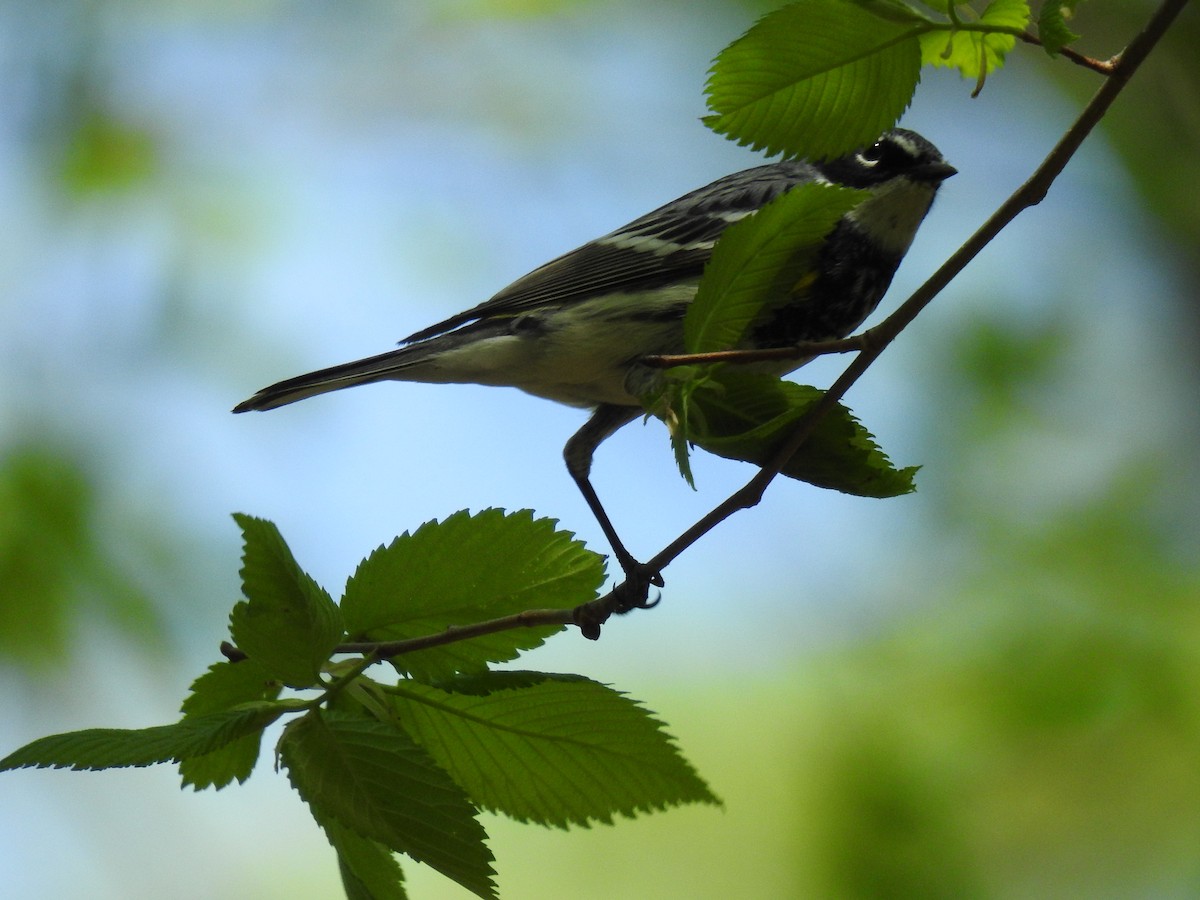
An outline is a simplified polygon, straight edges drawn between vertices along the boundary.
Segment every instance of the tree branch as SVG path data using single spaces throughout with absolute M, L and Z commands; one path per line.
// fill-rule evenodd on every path
M 372 654 L 379 659 L 385 659 L 404 654 L 512 629 L 552 626 L 565 626 L 575 623 L 572 609 L 543 609 L 524 611 L 516 614 L 462 626 L 450 626 L 441 632 L 408 639 L 385 642 L 351 642 L 339 644 L 334 653 L 357 653 Z
M 577 618 L 577 610 L 598 601 L 592 601 L 574 609 L 555 609 L 527 610 L 516 614 L 461 626 L 450 626 L 440 632 L 413 638 L 391 641 L 344 642 L 333 649 L 333 654 L 359 653 L 373 656 L 378 661 L 404 654 L 513 629 L 581 624 Z M 237 662 L 247 658 L 245 653 L 229 642 L 223 642 L 220 646 L 221 653 L 230 661 Z

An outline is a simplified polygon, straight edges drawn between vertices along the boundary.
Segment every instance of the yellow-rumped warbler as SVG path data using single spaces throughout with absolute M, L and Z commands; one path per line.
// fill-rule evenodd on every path
M 234 412 L 271 409 L 323 392 L 384 380 L 514 386 L 538 396 L 595 410 L 564 448 L 565 463 L 628 575 L 652 579 L 623 547 L 588 478 L 596 446 L 643 411 L 630 386 L 645 384 L 644 356 L 683 352 L 683 318 L 716 242 L 726 228 L 795 186 L 816 182 L 864 189 L 870 193 L 824 237 L 812 277 L 782 305 L 768 305 L 747 330 L 742 348 L 774 348 L 847 336 L 876 308 L 930 206 L 941 182 L 956 172 L 929 141 L 912 131 L 895 128 L 861 151 L 825 162 L 784 161 L 732 174 L 688 194 L 534 270 L 483 303 L 409 336 L 399 349 L 272 384 L 237 406 Z M 804 359 L 779 363 L 780 376 L 804 363 Z

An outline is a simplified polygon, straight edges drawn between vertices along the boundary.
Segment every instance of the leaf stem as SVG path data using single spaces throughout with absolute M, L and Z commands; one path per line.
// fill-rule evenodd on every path
M 323 694 L 314 701 L 313 706 L 326 703 L 334 698 L 343 690 L 349 686 L 372 665 L 380 660 L 373 652 L 366 652 L 363 658 L 357 662 L 347 671 L 338 675 L 327 685 Z
M 1073 63 L 1105 76 L 1111 76 L 1121 58 L 1119 54 L 1107 60 L 1099 60 L 1080 53 L 1069 47 L 1063 46 L 1057 52 Z M 1038 36 L 1026 31 L 1012 31 L 1014 36 L 1026 43 L 1040 47 L 1044 46 L 1042 41 Z

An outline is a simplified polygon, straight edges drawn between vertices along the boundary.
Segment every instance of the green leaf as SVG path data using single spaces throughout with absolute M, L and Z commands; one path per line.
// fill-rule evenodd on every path
M 910 102 L 919 79 L 921 56 L 917 35 L 928 25 L 893 21 L 874 15 L 851 0 L 801 0 L 768 14 L 720 53 L 711 69 L 706 89 L 711 115 L 704 120 L 714 130 L 752 148 L 810 158 L 830 158 L 868 144 L 897 121 Z
M 662 419 L 667 426 L 676 463 L 683 478 L 694 490 L 695 484 L 690 465 L 690 450 L 686 435 L 693 430 L 688 418 L 692 407 L 690 396 L 694 391 L 702 388 L 714 367 L 697 365 L 674 366 L 664 372 L 654 390 L 641 398 L 644 407 L 652 414 Z
M 180 763 L 181 786 L 190 786 L 197 791 L 211 787 L 220 789 L 235 781 L 242 783 L 248 779 L 260 755 L 261 749 L 262 731 L 255 731 L 209 753 L 184 759 Z
M 964 78 L 979 79 L 1003 65 L 1006 56 L 1015 44 L 1015 35 L 984 30 L 951 29 L 926 32 L 920 39 L 923 62 L 930 65 L 958 69 Z M 1000 28 L 1015 31 L 1022 31 L 1028 23 L 1030 11 L 1027 0 L 992 0 L 972 28 Z
M 424 862 L 482 898 L 495 897 L 491 854 L 484 842 L 486 835 L 467 796 L 426 753 L 399 729 L 373 720 L 315 711 L 287 725 L 279 744 L 279 757 L 297 791 L 309 805 L 317 822 L 323 825 L 332 821 L 365 838 Z M 355 868 L 359 880 L 366 873 Z
M 230 616 L 230 633 L 238 647 L 273 677 L 292 687 L 310 687 L 318 682 L 321 668 L 343 636 L 340 612 L 328 594 L 299 567 L 276 527 L 271 522 L 236 513 L 235 519 L 243 531 L 244 543 L 243 565 L 241 571 L 243 593 L 248 601 L 236 604 Z
M 282 686 L 269 677 L 263 668 L 251 660 L 247 659 L 237 663 L 221 662 L 210 667 L 208 671 L 193 682 L 189 696 L 183 701 L 182 710 L 188 718 L 221 711 L 252 701 L 276 699 Z M 242 783 L 249 777 L 259 756 L 262 732 L 246 735 L 213 752 L 183 760 L 179 765 L 183 785 L 199 790 L 208 787 L 222 788 L 235 780 Z
M 1038 23 L 1038 33 L 1045 51 L 1052 57 L 1057 56 L 1063 48 L 1077 40 L 1081 37 L 1066 26 L 1066 18 L 1072 13 L 1079 0 L 1045 0 L 1040 11 Z
M 272 679 L 263 667 L 251 660 L 235 662 L 223 661 L 211 665 L 205 673 L 194 680 L 187 695 L 180 708 L 185 715 L 194 716 L 221 711 L 250 701 L 275 699 L 280 691 L 280 684 Z
M 50 736 L 33 741 L 0 761 L 0 770 L 33 767 L 69 768 L 79 770 L 142 766 L 166 762 L 176 762 L 210 753 L 246 735 L 261 731 L 289 709 L 288 705 L 276 702 L 260 702 L 217 713 L 185 718 L 176 724 L 139 729 L 98 728 Z
M 719 802 L 680 753 L 661 723 L 637 702 L 601 684 L 582 677 L 526 672 L 505 672 L 454 680 L 444 686 L 467 692 L 454 692 L 406 681 L 390 692 L 399 722 L 480 806 L 521 820 L 562 827 L 572 823 L 586 826 L 595 821 L 611 823 L 615 814 L 629 815 L 689 802 Z
M 949 14 L 952 10 L 957 11 L 959 7 L 969 7 L 973 0 L 923 0 L 925 5 L 935 9 L 944 14 Z
M 132 527 L 114 535 L 112 528 L 96 526 L 104 517 L 86 455 L 50 441 L 35 441 L 7 446 L 0 454 L 0 657 L 25 667 L 31 675 L 57 665 L 70 654 L 69 642 L 86 639 L 86 631 L 72 626 L 85 607 L 90 616 L 104 619 L 132 643 L 160 646 L 168 642 L 161 612 L 130 574 L 130 559 L 145 558 L 148 547 L 131 546 Z M 10 442 L 19 431 L 9 429 L 4 438 Z
M 689 416 L 693 429 L 686 438 L 703 449 L 721 456 L 762 465 L 768 461 L 802 415 L 820 399 L 822 392 L 815 388 L 726 367 L 715 373 L 710 384 L 691 395 L 692 409 Z M 916 467 L 897 469 L 846 407 L 839 404 L 821 419 L 812 435 L 804 442 L 782 470 L 782 474 L 819 486 L 859 496 L 882 498 L 913 492 Z
M 852 0 L 857 6 L 873 15 L 891 22 L 907 25 L 927 23 L 931 21 L 925 14 L 901 0 Z
M 604 578 L 603 559 L 548 519 L 535 519 L 529 510 L 506 514 L 503 510 L 489 509 L 472 516 L 464 510 L 440 522 L 430 522 L 378 549 L 362 562 L 347 584 L 342 609 L 348 630 L 355 640 L 393 640 L 408 639 L 442 631 L 448 626 L 469 624 L 534 608 L 566 609 L 593 599 Z M 513 659 L 520 651 L 537 647 L 559 626 L 510 630 L 394 658 L 394 665 L 416 678 L 427 680 L 486 668 L 487 662 Z
M 340 872 L 348 900 L 407 900 L 407 894 L 403 887 L 403 870 L 390 850 L 382 844 L 364 837 L 329 818 L 321 824 L 331 844 L 337 852 Z
M 810 287 L 823 241 L 840 219 L 866 197 L 868 192 L 824 184 L 805 184 L 790 190 L 727 229 L 715 247 L 694 300 L 684 317 L 685 351 L 695 353 L 732 349 L 740 342 L 751 322 L 762 312 L 764 306 L 798 302 Z

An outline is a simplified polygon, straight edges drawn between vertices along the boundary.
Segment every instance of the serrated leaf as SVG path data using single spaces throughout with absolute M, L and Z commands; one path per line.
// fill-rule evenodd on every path
M 940 67 L 957 68 L 965 78 L 979 79 L 994 70 L 1002 67 L 1007 54 L 1015 45 L 1016 37 L 1011 34 L 984 31 L 955 29 L 950 31 L 938 30 L 927 32 L 920 39 L 923 63 Z M 977 25 L 1021 31 L 1028 25 L 1030 12 L 1027 0 L 992 0 L 980 16 Z
M 823 394 L 815 388 L 727 367 L 714 374 L 710 385 L 691 394 L 693 431 L 686 438 L 703 449 L 724 457 L 762 465 L 768 461 L 795 424 Z M 839 404 L 821 419 L 813 432 L 782 469 L 782 474 L 825 488 L 859 496 L 881 498 L 897 496 L 915 490 L 913 479 L 917 467 L 897 469 L 847 408 Z
M 274 699 L 280 693 L 281 685 L 272 679 L 264 668 L 251 659 L 236 662 L 224 661 L 211 665 L 206 672 L 192 682 L 188 695 L 181 704 L 181 711 L 188 716 L 202 715 L 227 709 L 249 701 Z
M 460 679 L 446 685 L 466 691 L 452 691 L 404 681 L 390 695 L 399 722 L 481 807 L 521 820 L 562 827 L 572 824 L 611 823 L 615 814 L 630 815 L 689 802 L 719 803 L 656 719 L 635 700 L 584 677 L 526 672 L 505 672 Z
M 944 14 L 949 13 L 952 8 L 956 10 L 959 7 L 969 7 L 974 0 L 921 0 L 925 5 L 935 9 Z
M 269 677 L 263 668 L 249 658 L 236 663 L 222 661 L 210 667 L 208 671 L 193 682 L 190 693 L 181 706 L 185 716 L 196 716 L 216 712 L 256 700 L 273 700 L 279 695 L 281 685 Z M 180 764 L 182 784 L 198 790 L 209 787 L 222 788 L 233 781 L 244 782 L 251 773 L 260 753 L 261 735 L 260 731 L 246 735 L 213 752 L 183 760 Z
M 343 636 L 340 612 L 327 593 L 299 567 L 277 528 L 271 522 L 236 513 L 234 517 L 242 530 L 244 539 L 243 565 L 241 571 L 243 593 L 247 601 L 236 604 L 230 616 L 230 633 L 238 648 L 259 664 L 273 677 L 292 687 L 310 687 L 318 682 L 321 668 Z
M 337 853 L 340 873 L 348 900 L 407 900 L 407 894 L 403 886 L 403 870 L 390 850 L 378 842 L 370 840 L 332 820 L 326 820 L 322 825 L 327 837 Z
M 689 306 L 684 321 L 686 352 L 699 353 L 729 349 L 737 346 L 751 322 L 762 312 L 764 306 L 798 302 L 810 286 L 808 279 L 825 239 L 841 218 L 867 196 L 867 192 L 826 184 L 805 184 L 792 189 L 725 230 L 713 251 L 693 302 Z
M 901 0 L 852 0 L 857 6 L 873 15 L 895 23 L 909 25 L 931 21 L 923 13 Z
M 243 784 L 252 773 L 261 753 L 262 731 L 257 731 L 235 740 L 213 752 L 184 759 L 179 764 L 182 787 L 190 786 L 197 791 L 211 787 L 219 790 L 235 781 Z
M 261 702 L 221 712 L 186 718 L 174 724 L 140 729 L 97 728 L 50 736 L 33 741 L 0 761 L 0 770 L 28 767 L 70 768 L 76 770 L 140 767 L 165 762 L 177 762 L 211 753 L 246 735 L 261 731 L 289 709 L 284 703 Z
M 686 436 L 692 430 L 688 418 L 691 408 L 690 393 L 702 386 L 711 367 L 687 365 L 674 367 L 664 372 L 657 391 L 641 398 L 645 408 L 661 418 L 667 426 L 671 441 L 674 458 L 681 475 L 690 487 L 696 488 L 690 465 L 690 448 Z
M 294 787 L 308 804 L 319 824 L 333 821 L 363 837 L 425 863 L 483 898 L 495 897 L 491 854 L 484 842 L 486 835 L 467 796 L 433 761 L 427 753 L 400 730 L 373 720 L 315 711 L 287 725 L 279 744 L 279 757 Z
M 452 625 L 465 625 L 534 608 L 567 609 L 593 599 L 604 578 L 603 560 L 568 532 L 557 530 L 555 520 L 534 518 L 529 510 L 509 514 L 492 508 L 473 515 L 461 511 L 440 522 L 430 522 L 378 549 L 362 562 L 347 584 L 342 607 L 348 631 L 357 640 L 401 640 L 439 632 Z M 506 631 L 394 658 L 394 665 L 417 678 L 425 680 L 485 669 L 487 663 L 512 659 L 521 651 L 535 647 L 561 628 L 552 626 Z
M 1024 28 L 1028 23 L 1030 16 L 1029 0 L 991 0 L 985 8 L 980 17 L 981 22 L 988 25 L 1015 28 Z
M 1066 18 L 1074 9 L 1079 0 L 1045 0 L 1040 10 L 1038 22 L 1038 34 L 1044 50 L 1052 57 L 1057 56 L 1063 48 L 1077 40 L 1081 37 L 1066 26 Z
M 758 149 L 813 159 L 835 157 L 867 144 L 895 123 L 909 104 L 920 77 L 921 53 L 917 36 L 926 25 L 889 21 L 859 7 L 853 0 L 801 0 L 768 14 L 719 54 L 712 67 L 706 89 L 711 115 L 704 120 L 713 130 Z

